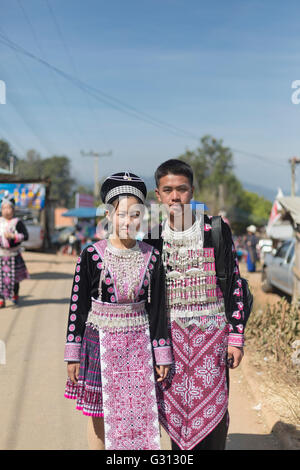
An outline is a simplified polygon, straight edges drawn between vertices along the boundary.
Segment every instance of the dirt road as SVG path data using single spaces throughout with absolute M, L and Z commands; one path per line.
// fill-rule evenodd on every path
M 0 449 L 53 450 L 87 449 L 86 436 L 86 417 L 76 410 L 73 401 L 65 399 L 63 395 L 66 376 L 66 367 L 63 361 L 63 356 L 69 298 L 75 262 L 74 258 L 63 256 L 25 252 L 24 256 L 32 279 L 22 282 L 20 292 L 20 306 L 16 308 L 8 303 L 7 307 L 0 311 L 0 339 L 6 345 L 6 364 L 0 364 L 0 414 L 1 418 Z M 278 449 L 279 445 L 264 422 L 258 406 L 247 385 L 242 367 L 231 372 L 230 414 L 231 418 L 227 449 L 233 450 Z M 163 435 L 163 449 L 169 449 L 169 442 L 167 437 Z

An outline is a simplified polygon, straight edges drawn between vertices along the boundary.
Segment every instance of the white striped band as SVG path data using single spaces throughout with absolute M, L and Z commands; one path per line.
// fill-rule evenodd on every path
M 131 194 L 138 197 L 144 204 L 145 200 L 145 197 L 143 193 L 138 189 L 132 186 L 128 185 L 121 185 L 110 190 L 107 194 L 105 198 L 105 204 L 114 197 L 117 196 L 124 194 Z

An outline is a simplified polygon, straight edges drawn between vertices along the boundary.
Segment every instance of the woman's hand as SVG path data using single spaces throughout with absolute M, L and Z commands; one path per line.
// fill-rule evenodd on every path
M 68 362 L 67 368 L 68 376 L 73 383 L 76 384 L 78 381 L 79 372 L 80 364 L 79 362 Z
M 6 239 L 12 239 L 16 236 L 11 232 L 5 232 L 4 235 Z
M 161 366 L 156 366 L 156 371 L 159 377 L 157 380 L 157 382 L 161 382 L 162 381 L 167 377 L 170 367 L 169 365 L 159 365 Z

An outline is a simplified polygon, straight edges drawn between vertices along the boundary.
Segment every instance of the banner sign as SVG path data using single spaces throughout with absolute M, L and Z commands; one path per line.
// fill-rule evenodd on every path
M 45 185 L 38 183 L 0 183 L 0 199 L 1 201 L 6 191 L 7 191 L 14 196 L 16 207 L 20 208 L 29 209 L 34 209 L 39 210 L 44 208 L 45 204 Z
M 76 208 L 85 207 L 94 207 L 94 196 L 87 194 L 76 193 L 75 202 L 75 206 Z

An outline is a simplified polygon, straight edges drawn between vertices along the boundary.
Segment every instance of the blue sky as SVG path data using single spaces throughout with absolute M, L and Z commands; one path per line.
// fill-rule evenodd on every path
M 186 131 L 186 136 L 175 135 L 163 127 L 157 127 L 124 113 L 84 92 L 72 83 L 35 60 L 17 53 L 0 42 L 0 79 L 6 82 L 6 105 L 0 105 L 0 137 L 9 141 L 20 158 L 33 147 L 44 157 L 54 154 L 67 155 L 72 161 L 73 174 L 78 180 L 93 184 L 93 159 L 81 157 L 80 150 L 102 152 L 113 151 L 113 156 L 100 158 L 99 176 L 125 169 L 150 177 L 162 161 L 179 155 L 188 148 L 194 150 L 199 142 L 194 136 L 212 135 L 231 148 L 266 157 L 266 161 L 234 151 L 234 158 L 237 176 L 243 181 L 276 190 L 280 186 L 284 189 L 290 188 L 290 170 L 288 159 L 300 155 L 300 106 L 292 103 L 292 82 L 300 78 L 299 18 L 300 4 L 293 0 L 286 2 L 274 0 L 255 1 L 147 0 L 97 0 L 0 0 L 1 16 L 0 33 L 33 54 L 88 85 L 159 120 Z

